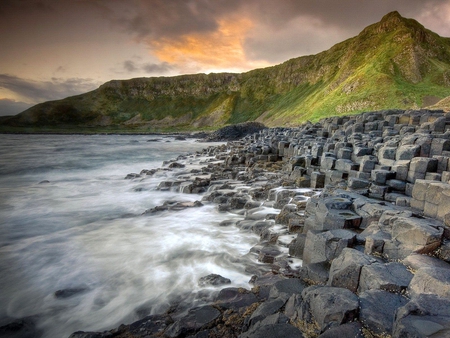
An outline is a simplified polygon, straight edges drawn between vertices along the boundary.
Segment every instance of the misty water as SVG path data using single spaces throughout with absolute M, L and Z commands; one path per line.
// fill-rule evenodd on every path
M 166 311 L 169 302 L 201 292 L 219 290 L 198 287 L 198 278 L 214 272 L 232 280 L 232 286 L 249 288 L 250 273 L 245 270 L 252 258 L 248 256 L 249 249 L 258 242 L 258 236 L 242 231 L 233 226 L 224 227 L 219 224 L 222 220 L 243 217 L 227 213 L 219 213 L 213 204 L 179 211 L 168 211 L 149 216 L 141 215 L 144 211 L 168 200 L 183 201 L 201 200 L 201 195 L 157 190 L 158 184 L 175 173 L 168 172 L 143 179 L 125 180 L 128 173 L 161 167 L 164 160 L 205 148 L 212 144 L 176 140 L 170 137 L 137 135 L 132 136 L 116 135 L 0 135 L 0 326 L 19 318 L 32 318 L 46 337 L 68 337 L 74 330 L 99 331 L 113 328 L 122 323 L 129 323 L 146 315 Z M 147 142 L 156 137 L 158 142 Z M 59 289 L 67 292 L 58 294 Z

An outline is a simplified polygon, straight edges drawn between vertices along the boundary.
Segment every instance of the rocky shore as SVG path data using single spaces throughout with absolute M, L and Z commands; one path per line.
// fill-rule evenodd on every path
M 222 285 L 220 291 L 192 307 L 182 302 L 174 304 L 166 313 L 148 316 L 134 323 L 106 332 L 75 332 L 70 338 L 125 337 L 239 337 L 243 338 L 282 337 L 450 337 L 450 115 L 440 111 L 410 111 L 390 110 L 345 117 L 327 118 L 315 124 L 307 123 L 297 128 L 264 129 L 238 140 L 165 163 L 163 168 L 127 175 L 127 179 L 142 180 L 165 170 L 179 171 L 177 179 L 160 183 L 159 189 L 203 194 L 202 200 L 194 202 L 173 201 L 145 211 L 143 218 L 160 211 L 200 208 L 206 203 L 214 203 L 219 210 L 243 215 L 239 222 L 223 222 L 222 226 L 237 226 L 243 231 L 252 231 L 260 236 L 260 243 L 250 250 L 258 262 L 252 271 L 251 289 L 225 287 L 230 282 L 225 276 L 209 275 L 199 281 L 200 285 Z M 201 159 L 202 169 L 190 169 L 189 165 Z

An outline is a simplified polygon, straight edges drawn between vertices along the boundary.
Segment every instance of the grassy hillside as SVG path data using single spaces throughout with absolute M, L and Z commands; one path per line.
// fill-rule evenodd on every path
M 402 18 L 396 11 L 386 15 L 381 21 L 366 28 L 357 36 L 340 43 L 319 54 L 292 59 L 280 65 L 238 74 L 227 73 L 186 75 L 174 77 L 142 78 L 121 81 L 115 80 L 106 83 L 94 91 L 62 100 L 42 103 L 6 121 L 9 126 L 32 126 L 36 128 L 84 128 L 147 131 L 184 130 L 216 128 L 228 124 L 257 120 L 270 126 L 293 125 L 309 120 L 315 121 L 323 117 L 342 114 L 355 114 L 363 111 L 396 108 L 417 108 L 430 105 L 450 95 L 450 39 L 442 37 L 426 29 L 415 20 Z

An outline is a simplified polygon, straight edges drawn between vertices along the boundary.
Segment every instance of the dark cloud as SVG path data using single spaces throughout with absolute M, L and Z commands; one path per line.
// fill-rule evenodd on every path
M 264 0 L 130 0 L 126 9 L 118 5 L 116 0 L 95 0 L 96 5 L 108 9 L 108 18 L 140 41 L 146 41 L 151 48 L 158 48 L 158 41 L 164 43 L 168 41 L 182 41 L 182 38 L 191 34 L 204 34 L 216 31 L 220 26 L 221 20 L 231 21 L 244 17 L 249 18 L 254 26 L 243 38 L 247 57 L 253 60 L 265 60 L 271 62 L 281 62 L 287 58 L 319 52 L 330 47 L 334 44 L 357 34 L 365 27 L 380 20 L 388 12 L 396 10 L 406 17 L 424 18 L 424 13 L 428 13 L 429 22 L 443 20 L 439 10 L 447 2 L 442 0 L 370 0 L 366 1 L 356 0 L 282 0 L 278 1 Z M 438 27 L 445 25 L 450 33 L 450 22 L 445 22 Z
M 131 61 L 132 60 L 127 60 L 126 62 L 125 60 L 123 65 L 125 70 L 129 72 L 133 72 L 138 71 L 138 67 L 136 67 L 135 62 Z
M 82 93 L 95 89 L 99 84 L 90 79 L 70 78 L 71 79 L 51 78 L 51 81 L 45 81 L 41 82 L 37 81 L 20 78 L 9 74 L 0 74 L 0 87 L 8 90 L 23 98 L 26 101 L 33 103 L 64 98 Z
M 148 74 L 162 74 L 167 73 L 175 68 L 174 65 L 172 65 L 166 62 L 158 63 L 138 63 L 134 61 L 130 60 L 126 60 L 123 64 L 123 67 L 127 72 L 131 73 L 142 72 L 142 71 Z
M 235 12 L 240 8 L 244 2 L 237 0 L 186 0 L 182 1 L 178 0 L 132 0 L 128 2 L 128 11 L 118 10 L 114 2 L 96 1 L 98 7 L 100 3 L 104 6 L 109 8 L 109 18 L 128 32 L 141 39 L 150 38 L 160 38 L 164 37 L 171 38 L 181 35 L 203 32 L 210 32 L 216 30 L 218 26 L 218 20 L 225 14 Z
M 51 1 L 47 0 L 46 1 L 32 0 L 2 0 L 0 6 L 0 16 L 4 15 L 8 15 L 12 12 L 18 12 L 16 11 L 25 12 L 23 11 L 30 12 L 34 12 L 38 11 L 43 12 L 49 12 L 54 10 L 53 6 L 51 5 Z
M 27 109 L 33 105 L 31 104 L 30 104 L 22 102 L 17 102 L 13 100 L 9 99 L 0 99 L 0 116 L 16 115 L 17 114 Z
M 175 67 L 166 62 L 163 62 L 158 64 L 152 63 L 153 64 L 150 63 L 144 64 L 142 68 L 146 73 L 151 74 L 161 74 L 166 73 L 174 69 Z

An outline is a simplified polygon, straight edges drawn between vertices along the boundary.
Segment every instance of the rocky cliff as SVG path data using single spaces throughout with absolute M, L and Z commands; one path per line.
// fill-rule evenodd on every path
M 392 12 L 383 17 L 381 21 L 365 28 L 359 35 L 338 44 L 319 54 L 292 59 L 280 65 L 238 74 L 227 73 L 186 75 L 173 77 L 143 78 L 110 81 L 91 92 L 57 101 L 41 103 L 4 122 L 10 126 L 56 127 L 114 127 L 120 129 L 154 130 L 216 128 L 224 125 L 256 120 L 270 126 L 295 125 L 307 120 L 316 121 L 323 117 L 389 108 L 414 108 L 432 105 L 450 94 L 450 39 L 441 37 L 425 28 L 415 20 L 403 18 L 398 12 Z

